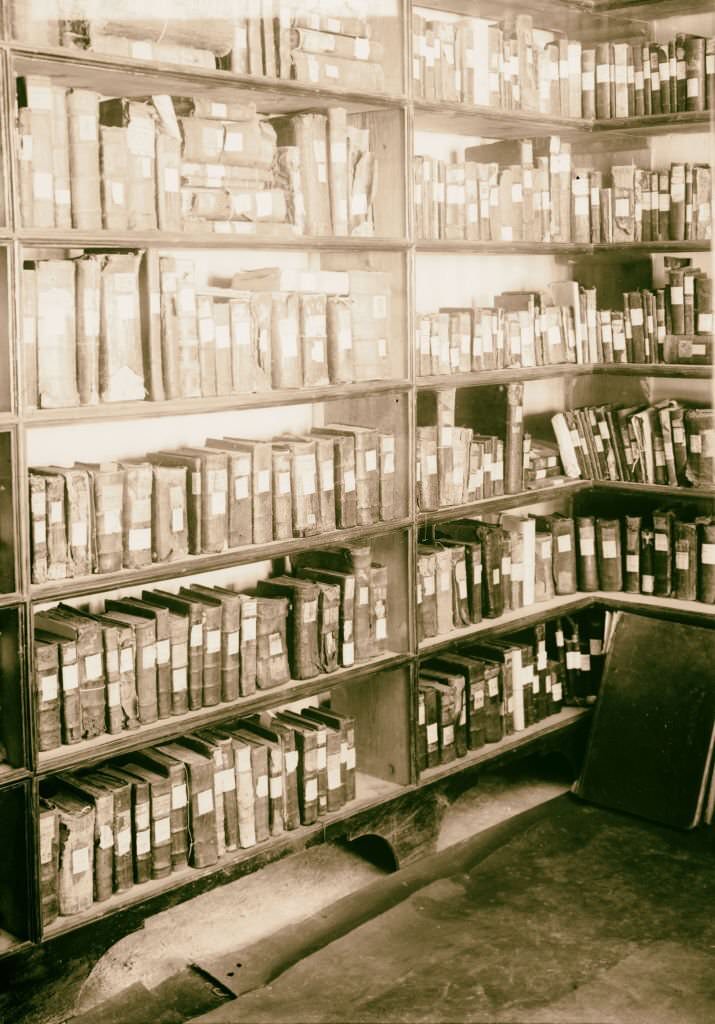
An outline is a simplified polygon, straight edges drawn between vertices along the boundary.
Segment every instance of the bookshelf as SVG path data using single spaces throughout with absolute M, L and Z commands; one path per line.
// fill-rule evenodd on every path
M 604 285 L 627 270 L 631 287 L 649 286 L 667 254 L 692 254 L 706 267 L 712 243 L 703 240 L 606 243 L 428 240 L 415 237 L 413 154 L 429 149 L 439 155 L 485 141 L 558 136 L 588 155 L 655 152 L 662 168 L 681 144 L 695 154 L 710 130 L 711 110 L 594 121 L 417 98 L 411 85 L 412 9 L 473 17 L 473 0 L 395 1 L 378 29 L 386 44 L 386 88 L 380 93 L 110 56 L 12 39 L 8 4 L 0 49 L 2 67 L 0 225 L 0 738 L 7 755 L 0 767 L 0 818 L 14 839 L 3 847 L 0 898 L 0 958 L 123 915 L 124 927 L 134 927 L 148 914 L 262 866 L 288 852 L 343 835 L 391 808 L 418 805 L 429 787 L 463 771 L 558 740 L 587 726 L 588 710 L 574 707 L 448 764 L 418 772 L 416 750 L 417 682 L 420 660 L 466 641 L 500 635 L 601 607 L 715 625 L 715 606 L 644 595 L 598 591 L 560 596 L 417 643 L 415 586 L 417 546 L 423 532 L 454 518 L 513 510 L 602 512 L 657 509 L 664 502 L 713 512 L 715 490 L 581 480 L 420 512 L 416 499 L 416 432 L 421 404 L 434 392 L 454 387 L 477 411 L 493 389 L 523 381 L 526 417 L 539 423 L 555 411 L 597 401 L 654 401 L 671 396 L 707 403 L 710 365 L 570 364 L 423 376 L 416 372 L 413 339 L 416 314 L 438 306 L 471 304 L 476 287 L 485 303 L 501 288 L 538 288 L 553 280 L 577 280 L 586 267 L 589 281 Z M 73 408 L 34 408 L 23 396 L 21 273 L 24 259 L 127 249 L 194 260 L 207 279 L 267 265 L 335 270 L 368 269 L 388 272 L 391 284 L 390 368 L 382 380 L 192 398 L 117 402 Z M 16 76 L 43 75 L 65 85 L 93 88 L 105 96 L 203 95 L 221 102 L 253 102 L 260 113 L 288 113 L 342 106 L 357 123 L 370 125 L 380 165 L 373 236 L 272 238 L 201 231 L 119 231 L 24 227 L 21 220 L 14 87 Z M 283 568 L 300 551 L 370 540 L 376 560 L 389 566 L 389 644 L 378 658 L 330 673 L 159 720 L 136 729 L 39 752 L 35 715 L 31 634 L 33 613 L 63 601 L 96 609 L 103 598 L 140 594 L 142 587 L 188 581 L 247 587 Z M 39 906 L 39 791 L 61 771 L 83 767 L 210 725 L 330 692 L 333 705 L 357 720 L 357 797 L 343 809 L 250 849 L 227 854 L 209 869 L 188 868 L 135 887 L 42 929 Z M 181 558 L 176 562 L 32 584 L 27 469 L 42 463 L 133 457 L 152 450 L 226 434 L 264 438 L 291 429 L 302 431 L 336 420 L 390 429 L 397 439 L 395 516 L 386 522 Z M 585 41 L 653 38 L 653 19 L 710 13 L 705 3 L 540 0 L 527 6 L 536 23 Z M 494 20 L 524 10 L 521 2 L 485 0 L 478 12 Z

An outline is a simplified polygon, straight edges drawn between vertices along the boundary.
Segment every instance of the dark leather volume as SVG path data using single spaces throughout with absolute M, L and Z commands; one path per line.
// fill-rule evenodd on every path
M 94 902 L 100 902 L 109 898 L 113 890 L 113 835 L 114 801 L 112 792 L 73 773 L 63 773 L 58 776 L 61 783 L 73 791 L 77 797 L 94 806 Z
M 428 680 L 423 681 L 419 678 L 418 685 L 418 760 L 420 771 L 440 764 L 439 725 L 439 715 L 436 690 Z
M 185 746 L 180 742 L 161 744 L 157 749 L 161 752 L 182 762 L 186 768 L 189 792 L 189 834 L 190 838 L 189 857 L 190 865 L 197 868 L 209 866 L 216 863 L 218 856 L 214 791 L 214 766 L 212 760 Z
M 549 529 L 552 536 L 552 568 L 555 593 L 560 596 L 575 593 L 577 588 L 577 577 L 575 531 L 575 526 L 572 518 L 559 514 L 555 514 L 547 517 L 537 519 L 537 529 Z
M 673 595 L 680 600 L 693 601 L 697 600 L 697 577 L 698 549 L 697 524 L 676 520 L 673 524 L 672 542 L 673 546 Z
M 101 768 L 101 772 L 103 776 L 116 782 L 129 784 L 131 793 L 131 815 L 134 882 L 138 884 L 148 881 L 151 877 L 152 856 L 151 851 L 151 828 L 149 784 L 137 778 L 114 762 Z
M 585 592 L 591 592 L 598 590 L 598 565 L 596 555 L 595 524 L 595 516 L 580 516 L 575 519 L 578 544 L 577 574 L 578 580 L 578 589 Z
M 671 511 L 655 510 L 652 516 L 654 535 L 654 595 L 667 597 L 671 595 L 672 585 L 673 544 L 672 540 L 674 513 Z
M 319 766 L 319 727 L 295 712 L 285 711 L 277 714 L 276 719 L 293 730 L 298 754 L 298 799 L 301 824 L 309 825 L 317 821 L 319 814 L 319 786 L 318 782 Z M 327 758 L 327 751 L 323 749 L 323 756 Z
M 39 751 L 53 750 L 61 745 L 60 720 L 59 673 L 58 644 L 51 639 L 43 640 L 35 633 L 33 650 L 34 654 L 34 679 L 38 741 Z
M 331 729 L 339 731 L 340 739 L 340 767 L 345 801 L 355 800 L 356 794 L 356 737 L 355 720 L 351 715 L 337 711 L 330 707 L 321 706 L 317 708 L 304 708 L 301 714 L 318 723 L 324 724 Z
M 696 520 L 698 525 L 700 542 L 699 561 L 698 600 L 708 604 L 715 604 L 715 520 L 703 517 Z
M 434 550 L 420 545 L 417 554 L 416 604 L 417 608 L 417 624 L 418 642 L 437 635 L 436 567 Z
M 267 689 L 286 682 L 290 679 L 287 645 L 287 629 L 288 601 L 284 598 L 257 597 L 257 637 L 256 682 L 258 689 Z
M 39 854 L 39 879 L 41 919 L 43 926 L 49 925 L 58 917 L 59 911 L 58 895 L 59 849 L 60 838 L 59 827 L 59 816 L 57 810 L 50 801 L 40 798 L 38 814 Z
M 239 720 L 240 727 L 246 731 L 254 733 L 258 738 L 277 745 L 282 755 L 283 822 L 285 829 L 291 830 L 300 826 L 300 815 L 298 793 L 298 755 L 293 729 L 279 722 L 267 712 L 261 715 Z
M 214 770 L 214 796 L 216 815 L 217 848 L 219 859 L 226 851 L 238 849 L 238 810 L 236 796 L 236 777 L 233 745 L 229 736 L 214 733 L 210 728 L 184 738 L 182 742 L 212 759 Z
M 607 519 L 599 517 L 596 521 L 597 551 L 601 589 L 609 591 L 621 591 L 623 587 L 621 534 L 620 519 Z
M 302 566 L 309 566 L 341 572 L 346 572 L 355 577 L 355 602 L 354 637 L 356 662 L 372 657 L 372 644 L 370 614 L 371 603 L 370 590 L 370 570 L 372 559 L 372 553 L 369 544 L 342 547 L 337 547 L 320 550 L 300 552 L 292 560 L 295 568 L 299 570 Z
M 321 648 L 324 659 L 325 671 L 332 671 L 338 664 L 344 667 L 353 666 L 355 658 L 354 631 L 355 605 L 355 577 L 350 574 L 304 565 L 297 567 L 297 574 L 302 577 L 313 580 L 321 586 L 321 622 L 320 626 Z M 338 592 L 337 650 L 334 658 L 331 650 L 332 644 L 330 637 L 332 630 L 332 599 L 329 595 L 334 589 Z
M 221 635 L 222 605 L 219 599 L 193 589 L 181 587 L 178 595 L 199 606 L 203 614 L 203 661 L 202 684 L 202 706 L 216 706 L 221 701 Z
M 466 755 L 468 747 L 467 737 L 468 729 L 467 725 L 466 684 L 464 674 L 458 671 L 441 669 L 432 662 L 426 662 L 420 665 L 420 677 L 434 680 L 450 691 L 450 695 L 447 699 L 451 707 L 452 717 L 444 728 L 452 727 L 451 737 L 453 738 L 454 751 L 453 756 L 461 757 Z
M 204 609 L 199 603 L 188 601 L 176 595 L 160 590 L 142 591 L 142 600 L 150 605 L 168 608 L 172 613 L 183 616 L 188 626 L 188 702 L 190 711 L 202 707 L 204 640 Z
M 480 541 L 482 550 L 482 608 L 485 618 L 495 618 L 501 616 L 504 610 L 504 593 L 502 583 L 502 559 L 506 532 L 491 524 L 484 524 L 474 520 L 464 519 L 441 524 L 436 529 L 436 537 L 459 541 Z
M 135 597 L 117 600 L 106 599 L 105 606 L 110 615 L 114 609 L 151 620 L 155 623 L 156 637 L 156 663 L 157 709 L 159 718 L 168 717 L 172 712 L 171 642 L 170 633 L 170 614 L 167 609 L 149 605 Z
M 654 594 L 655 571 L 654 550 L 654 533 L 652 529 L 642 527 L 640 537 L 640 589 L 643 594 Z
M 169 778 L 129 758 L 123 765 L 124 770 L 148 786 L 150 813 L 151 877 L 156 879 L 168 876 L 172 872 L 171 842 L 171 787 Z
M 640 516 L 634 515 L 626 515 L 624 519 L 625 539 L 624 584 L 624 590 L 629 593 L 640 593 L 640 564 L 641 530 L 642 520 Z
M 190 592 L 210 600 L 217 600 L 221 605 L 220 638 L 220 699 L 224 702 L 234 701 L 239 695 L 240 663 L 240 640 L 241 606 L 238 593 L 222 588 L 213 588 L 193 583 Z
M 120 893 L 134 885 L 134 857 L 132 841 L 132 789 L 131 780 L 105 773 L 104 768 L 99 770 L 86 773 L 83 777 L 95 785 L 101 786 L 113 794 L 113 890 Z
M 317 675 L 321 672 L 318 641 L 318 618 L 320 593 L 317 585 L 306 580 L 287 576 L 282 576 L 258 582 L 258 594 L 271 597 L 279 596 L 288 599 L 288 616 L 287 629 L 288 649 L 291 677 L 297 679 L 308 679 Z
M 440 670 L 462 674 L 465 686 L 465 702 L 467 722 L 466 737 L 468 749 L 476 749 L 484 745 L 486 741 L 486 687 L 484 663 L 476 659 L 451 652 L 447 652 L 429 662 Z
M 149 748 L 132 753 L 133 761 L 144 765 L 168 780 L 170 791 L 171 866 L 173 871 L 188 865 L 189 836 L 188 829 L 188 795 L 186 769 L 182 761 L 155 748 Z

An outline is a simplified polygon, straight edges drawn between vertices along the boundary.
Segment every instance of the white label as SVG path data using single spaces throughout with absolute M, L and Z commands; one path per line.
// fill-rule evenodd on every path
M 615 216 L 619 218 L 629 217 L 630 213 L 630 201 L 628 197 L 618 197 L 615 201 Z
M 172 691 L 176 693 L 184 692 L 187 688 L 187 668 L 185 666 L 172 669 Z
M 715 543 L 703 543 L 701 546 L 701 563 L 707 565 L 715 565 Z
M 120 682 L 113 682 L 107 684 L 107 702 L 109 707 L 116 707 L 120 706 L 121 700 Z
M 187 804 L 187 788 L 185 783 L 181 783 L 172 786 L 171 793 L 171 807 L 175 810 L 184 808 Z
M 668 552 L 668 539 L 666 535 L 662 533 L 655 533 L 655 551 Z
M 369 604 L 369 586 L 360 586 L 359 589 L 358 602 L 359 606 L 364 606 Z
M 142 856 L 148 854 L 151 849 L 151 837 L 149 828 L 141 831 L 137 831 L 135 836 L 136 846 L 136 856 Z
M 152 669 L 156 663 L 156 645 L 152 643 L 146 645 L 142 650 L 142 667 L 145 669 Z
M 297 770 L 299 759 L 298 751 L 286 751 L 285 756 L 285 771 L 287 775 Z
M 203 640 L 203 628 L 201 623 L 198 623 L 191 626 L 190 633 L 190 639 L 189 643 L 190 647 L 195 648 L 202 646 Z
M 367 472 L 373 472 L 377 471 L 377 453 L 376 449 L 370 449 L 365 452 L 365 467 Z
M 593 556 L 595 553 L 594 541 L 592 537 L 586 537 L 580 536 L 580 552 L 582 556 L 587 557 Z
M 282 776 L 271 776 L 269 782 L 269 791 L 271 799 L 277 799 L 281 797 L 283 793 L 283 785 Z
M 102 658 L 101 654 L 94 654 L 84 657 L 85 678 L 89 681 L 93 681 L 102 678 Z
M 215 788 L 217 793 L 223 793 L 235 790 L 236 786 L 235 771 L 231 768 L 225 768 L 216 773 L 215 778 Z
M 206 630 L 206 653 L 210 654 L 219 652 L 221 647 L 221 634 L 219 629 Z
M 63 692 L 71 692 L 79 687 L 79 668 L 77 663 L 62 666 L 62 686 Z
M 204 791 L 199 793 L 197 797 L 197 812 L 198 816 L 202 816 L 213 811 L 214 807 L 213 791 L 210 788 Z
M 699 95 L 699 82 L 698 78 L 687 78 L 687 94 L 688 98 L 697 98 Z
M 165 817 L 154 822 L 154 841 L 156 845 L 159 845 L 170 841 L 171 836 L 170 825 L 170 817 Z
M 629 573 L 638 573 L 640 568 L 639 554 L 626 554 L 626 571 Z
M 269 656 L 274 657 L 281 656 L 283 652 L 282 636 L 278 633 L 274 633 L 269 636 Z
M 91 114 L 81 114 L 77 119 L 79 141 L 84 142 L 93 142 L 97 141 L 97 118 Z
M 438 742 L 438 727 L 437 723 L 431 723 L 427 725 L 427 741 L 428 745 L 436 745 Z
M 268 776 L 262 775 L 256 780 L 255 789 L 255 794 L 257 799 L 263 799 L 267 797 L 269 792 Z
M 77 875 L 89 870 L 89 847 L 83 847 L 72 852 L 72 874 Z
M 615 540 L 608 540 L 604 539 L 602 543 L 602 557 L 606 559 L 615 559 L 617 556 L 617 546 Z
M 344 489 L 345 493 L 349 493 L 355 491 L 356 487 L 355 474 L 353 470 L 349 470 L 344 473 Z
M 118 831 L 116 839 L 116 851 L 118 856 L 123 856 L 130 852 L 131 846 L 131 829 L 127 827 Z
M 239 646 L 240 636 L 239 631 L 232 631 L 226 635 L 226 649 L 229 656 L 237 654 L 239 651 Z
M 571 551 L 571 539 L 569 534 L 560 534 L 557 538 L 557 550 L 561 553 L 563 553 Z
M 643 312 L 642 308 L 636 308 L 630 308 L 629 313 L 632 326 L 642 326 L 644 321 L 643 318 Z
M 54 675 L 42 677 L 40 681 L 41 697 L 41 702 L 48 702 L 56 699 L 58 695 L 58 677 Z

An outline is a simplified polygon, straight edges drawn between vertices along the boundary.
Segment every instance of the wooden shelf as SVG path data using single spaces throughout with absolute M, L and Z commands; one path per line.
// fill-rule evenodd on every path
M 375 251 L 404 251 L 409 245 L 404 238 L 333 236 L 320 237 L 299 235 L 288 238 L 274 238 L 260 233 L 248 234 L 202 233 L 190 231 L 172 233 L 159 231 L 125 232 L 73 229 L 38 229 L 20 228 L 15 234 L 23 246 L 37 248 L 55 247 L 68 248 L 141 249 L 239 249 L 370 252 Z
M 622 493 L 661 495 L 665 497 L 675 498 L 698 501 L 715 501 L 715 487 L 683 487 L 679 486 L 620 481 L 593 481 L 593 487 L 594 491 Z
M 515 751 L 527 748 L 547 735 L 574 727 L 576 723 L 584 720 L 590 714 L 591 708 L 573 707 L 564 707 L 560 712 L 522 730 L 508 735 L 498 742 L 487 744 L 475 750 L 471 750 L 463 757 L 447 763 L 425 769 L 420 774 L 420 783 L 426 784 L 464 771 L 477 765 L 486 764 L 498 760 Z
M 441 522 L 475 514 L 481 512 L 497 511 L 559 499 L 592 488 L 591 480 L 570 480 L 562 483 L 537 489 L 521 491 L 514 494 L 506 494 L 460 505 L 446 507 L 431 511 L 420 512 L 417 516 L 418 525 Z
M 712 241 L 689 240 L 687 241 L 643 241 L 624 243 L 602 243 L 591 246 L 589 254 L 606 259 L 655 254 L 710 252 Z
M 30 940 L 21 940 L 5 930 L 0 929 L 0 959 L 12 955 L 32 946 Z
M 660 364 L 640 363 L 636 364 L 624 363 L 616 364 L 595 364 L 590 368 L 593 373 L 598 374 L 664 378 L 709 379 L 712 375 L 712 367 L 705 365 L 673 364 Z
M 418 390 L 438 390 L 452 388 L 465 388 L 498 385 L 518 381 L 524 381 L 551 378 L 566 378 L 587 375 L 594 370 L 590 364 L 580 364 L 567 363 L 561 364 L 527 367 L 512 367 L 504 369 L 477 371 L 466 373 L 447 374 L 418 377 L 416 384 Z
M 8 593 L 0 594 L 0 608 L 8 607 L 22 603 L 24 598 L 22 594 L 17 592 Z
M 708 0 L 590 0 L 590 7 L 594 14 L 611 13 L 642 19 L 661 19 L 673 16 L 681 17 L 694 14 L 712 14 L 712 3 Z
M 148 401 L 113 403 L 57 409 L 29 410 L 23 417 L 26 428 L 41 427 L 86 421 L 106 421 L 191 415 L 305 404 L 363 397 L 368 390 L 371 396 L 411 389 L 409 380 L 401 378 L 387 380 L 357 382 L 346 384 L 332 384 L 320 387 L 270 391 L 203 398 L 178 399 L 159 402 Z
M 202 95 L 208 93 L 216 100 L 254 102 L 261 112 L 286 113 L 322 108 L 339 103 L 352 112 L 386 109 L 398 109 L 405 106 L 406 98 L 403 94 L 367 93 L 336 87 L 330 89 L 305 82 L 241 75 L 224 70 L 106 55 L 89 50 L 78 50 L 60 47 L 35 48 L 17 41 L 9 45 L 12 72 L 17 75 L 50 75 L 59 83 L 96 89 L 99 82 L 104 95 L 139 96 L 154 95 L 158 93 Z
M 338 811 L 327 814 L 315 824 L 294 829 L 249 848 L 228 853 L 213 865 L 203 868 L 186 867 L 162 879 L 151 880 L 114 894 L 107 900 L 94 904 L 87 910 L 69 917 L 61 917 L 44 929 L 43 938 L 49 939 L 84 926 L 91 922 L 139 904 L 144 904 L 172 891 L 191 886 L 192 896 L 211 887 L 211 877 L 220 883 L 263 866 L 267 863 L 303 848 L 310 843 L 324 841 L 329 827 L 333 833 L 340 831 L 339 824 L 362 812 L 389 802 L 405 792 L 406 787 L 358 772 L 356 776 L 356 798 Z
M 645 613 L 659 617 L 670 618 L 702 625 L 715 624 L 715 606 L 696 601 L 684 601 L 671 598 L 621 592 L 599 591 L 592 595 L 594 602 L 611 608 Z
M 14 767 L 4 762 L 0 764 L 0 788 L 16 784 L 32 777 L 30 770 L 24 767 Z
M 171 716 L 138 728 L 111 735 L 107 734 L 38 754 L 38 773 L 43 776 L 66 769 L 98 762 L 127 752 L 174 739 L 196 729 L 308 697 L 329 690 L 334 686 L 356 683 L 366 676 L 398 667 L 408 660 L 409 655 L 390 652 L 380 657 L 306 680 L 291 680 L 285 684 L 228 702 Z
M 683 111 L 674 113 L 633 116 L 625 118 L 614 118 L 589 122 L 589 130 L 596 134 L 609 136 L 623 132 L 628 137 L 632 132 L 641 135 L 658 135 L 678 133 L 707 132 L 710 127 L 712 111 Z
M 448 633 L 424 639 L 419 643 L 419 656 L 423 657 L 468 640 L 487 634 L 493 635 L 509 631 L 516 631 L 538 622 L 584 609 L 595 602 L 592 594 L 577 593 L 572 595 L 554 597 L 547 601 L 539 602 L 533 605 L 508 612 L 498 618 L 484 619 L 479 623 L 453 630 Z
M 190 555 L 184 559 L 166 563 L 155 563 L 140 569 L 124 569 L 113 573 L 97 574 L 39 584 L 30 585 L 30 597 L 33 602 L 38 603 L 154 583 L 169 579 L 176 579 L 220 569 L 272 560 L 307 550 L 363 540 L 406 529 L 413 523 L 410 517 L 346 529 L 326 532 L 308 537 L 274 541 L 264 545 L 248 545 L 214 554 Z
M 451 254 L 456 253 L 468 253 L 494 255 L 543 255 L 584 256 L 590 254 L 593 248 L 590 244 L 551 242 L 514 242 L 455 240 L 431 240 L 421 239 L 416 241 L 415 246 L 417 253 Z
M 602 39 L 647 37 L 648 26 L 642 22 L 632 21 L 620 13 L 596 18 L 591 0 L 534 0 L 528 4 L 528 13 L 533 16 L 534 26 L 566 34 L 567 37 L 595 41 Z M 507 13 L 524 13 L 525 8 L 523 0 L 482 0 L 477 4 L 472 0 L 427 0 L 412 6 L 458 14 L 491 20 L 502 21 Z

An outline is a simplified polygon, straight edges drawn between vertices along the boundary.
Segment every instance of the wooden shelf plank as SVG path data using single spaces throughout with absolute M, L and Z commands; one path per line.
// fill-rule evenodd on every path
M 395 668 L 407 662 L 409 655 L 390 652 L 378 658 L 306 680 L 291 680 L 283 685 L 240 698 L 235 701 L 203 708 L 162 719 L 137 729 L 112 735 L 106 734 L 74 744 L 38 754 L 38 772 L 42 777 L 58 771 L 103 761 L 116 755 L 174 739 L 196 729 L 308 697 L 329 690 L 334 686 L 357 683 L 367 675 Z
M 190 415 L 295 405 L 364 397 L 366 393 L 375 395 L 408 390 L 412 386 L 406 378 L 327 385 L 320 387 L 269 391 L 204 398 L 178 399 L 159 402 L 148 401 L 113 403 L 57 409 L 41 409 L 28 411 L 23 418 L 26 427 L 43 427 L 81 421 L 105 421 Z
M 659 617 L 673 618 L 701 624 L 715 624 L 715 606 L 696 601 L 684 601 L 671 598 L 621 592 L 597 591 L 592 595 L 596 603 L 604 604 L 610 608 L 644 612 Z
M 712 367 L 707 365 L 673 364 L 636 364 L 620 363 L 618 364 L 595 364 L 590 368 L 593 373 L 600 374 L 646 377 L 700 379 L 710 379 L 712 375 Z
M 16 591 L 15 592 L 0 594 L 0 608 L 3 608 L 21 604 L 24 599 L 22 594 Z
M 37 603 L 154 583 L 169 579 L 176 579 L 224 568 L 271 560 L 306 550 L 367 539 L 407 528 L 412 525 L 412 518 L 404 517 L 395 520 L 347 529 L 330 531 L 308 537 L 277 541 L 264 545 L 251 545 L 227 550 L 217 554 L 191 555 L 179 561 L 153 564 L 138 570 L 125 569 L 118 572 L 92 575 L 30 586 L 30 599 Z
M 534 26 L 565 33 L 568 37 L 594 41 L 602 39 L 647 37 L 648 27 L 643 22 L 633 21 L 621 14 L 608 17 L 594 18 L 592 0 L 532 0 L 528 6 L 528 12 L 533 16 Z M 481 0 L 477 6 L 474 0 L 426 0 L 414 6 L 475 17 L 477 12 L 479 17 L 489 20 L 502 21 L 507 13 L 522 14 L 525 10 L 523 0 Z
M 405 105 L 406 97 L 402 94 L 356 92 L 338 87 L 327 88 L 300 81 L 237 74 L 231 71 L 106 55 L 89 50 L 82 51 L 63 47 L 36 47 L 17 41 L 9 45 L 13 72 L 18 75 L 49 75 L 63 84 L 96 88 L 99 80 L 106 95 L 143 96 L 166 92 L 175 95 L 210 93 L 216 99 L 254 101 L 261 112 L 284 113 L 320 108 L 340 103 L 353 112 L 377 109 L 399 109 Z
M 463 388 L 482 386 L 493 386 L 504 383 L 550 378 L 564 378 L 590 374 L 594 368 L 590 365 L 566 363 L 547 366 L 521 367 L 513 367 L 506 369 L 476 371 L 469 373 L 444 374 L 418 377 L 416 384 L 418 390 L 437 390 L 456 387 Z
M 452 240 L 421 240 L 415 243 L 417 253 L 449 254 L 462 253 L 501 255 L 516 255 L 520 254 L 570 256 L 591 256 L 603 259 L 625 259 L 633 256 L 663 253 L 681 253 L 710 252 L 712 242 L 695 240 L 683 241 L 651 241 L 643 242 L 584 244 L 572 242 L 515 242 Z
M 661 19 L 673 16 L 683 17 L 687 15 L 698 14 L 712 14 L 712 0 L 591 0 L 591 9 L 594 14 L 609 14 L 624 15 L 630 18 L 645 19 Z
M 715 501 L 715 487 L 687 487 L 619 481 L 593 481 L 593 487 L 595 491 L 620 493 L 649 494 L 700 501 Z
M 565 707 L 558 713 L 550 716 L 540 722 L 505 737 L 501 740 L 468 752 L 466 756 L 447 763 L 425 769 L 420 774 L 420 784 L 427 784 L 464 771 L 477 765 L 490 763 L 510 753 L 527 748 L 545 736 L 571 728 L 590 714 L 591 708 L 573 707 Z
M 0 788 L 4 788 L 8 786 L 14 785 L 27 779 L 31 778 L 31 774 L 30 770 L 24 767 L 14 767 L 4 762 L 0 764 Z
M 147 249 L 242 249 L 363 252 L 378 251 L 403 251 L 409 246 L 405 238 L 334 236 L 319 237 L 302 235 L 286 238 L 279 238 L 259 234 L 237 234 L 151 231 L 121 232 L 100 230 L 88 231 L 81 229 L 42 229 L 20 228 L 16 233 L 17 239 L 26 247 L 42 248 L 59 246 L 65 248 Z
M 316 824 L 295 829 L 250 848 L 228 853 L 213 865 L 203 868 L 183 868 L 162 879 L 150 880 L 113 896 L 72 917 L 61 917 L 44 929 L 43 938 L 47 940 L 82 927 L 98 919 L 156 899 L 170 892 L 191 886 L 193 895 L 210 887 L 211 876 L 225 875 L 221 882 L 227 881 L 231 875 L 245 874 L 287 854 L 303 848 L 311 842 L 324 840 L 327 829 L 360 813 L 395 799 L 408 788 L 357 771 L 356 776 L 356 799 L 337 811 L 327 814 Z
M 555 500 L 592 488 L 591 480 L 569 480 L 557 485 L 484 499 L 470 503 L 417 513 L 417 525 L 441 522 L 487 511 L 495 511 L 540 503 L 546 501 Z

